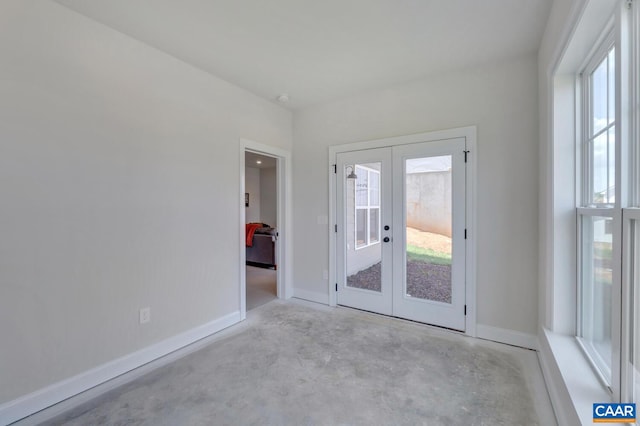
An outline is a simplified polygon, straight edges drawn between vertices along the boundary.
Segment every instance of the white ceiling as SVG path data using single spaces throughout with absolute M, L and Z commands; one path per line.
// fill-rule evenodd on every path
M 418 79 L 435 73 L 468 67 L 515 55 L 537 51 L 552 0 L 232 0 L 56 0 L 61 4 L 274 102 L 279 94 L 286 93 L 290 96 L 289 108 L 297 108 Z
M 276 167 L 277 163 L 276 158 L 262 155 L 249 151 L 245 151 L 245 167 L 261 168 L 260 169 Z

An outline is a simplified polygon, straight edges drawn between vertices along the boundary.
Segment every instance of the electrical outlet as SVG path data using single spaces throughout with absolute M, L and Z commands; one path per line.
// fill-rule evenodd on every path
M 141 308 L 139 311 L 139 323 L 142 324 L 149 323 L 151 319 L 150 312 L 150 307 L 144 307 L 146 308 Z
M 323 270 L 323 279 L 326 280 L 328 279 L 328 270 L 324 269 L 326 270 Z

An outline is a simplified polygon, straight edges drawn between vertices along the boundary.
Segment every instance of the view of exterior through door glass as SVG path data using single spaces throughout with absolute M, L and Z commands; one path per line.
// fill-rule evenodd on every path
M 465 138 L 451 139 L 341 152 L 336 155 L 336 270 L 337 274 L 336 299 L 338 304 L 460 330 L 465 330 L 465 211 L 466 185 Z
M 451 169 L 451 156 L 439 156 L 406 160 L 406 239 L 406 296 L 446 303 L 451 303 L 452 209 L 451 192 L 452 188 Z M 347 236 L 352 240 L 347 242 L 347 286 L 379 292 L 381 288 L 380 201 L 380 163 L 355 164 L 356 179 L 346 179 Z
M 406 198 L 406 239 L 406 287 L 405 292 L 407 296 L 447 303 L 451 303 L 452 218 L 452 195 L 451 156 L 439 156 L 405 160 Z
M 380 215 L 380 178 L 381 162 L 365 164 L 357 164 L 352 166 L 357 177 L 346 180 L 347 235 L 347 286 L 381 292 L 381 268 Z

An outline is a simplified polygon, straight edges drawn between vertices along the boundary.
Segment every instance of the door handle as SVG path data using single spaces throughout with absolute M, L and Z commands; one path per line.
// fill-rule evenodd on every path
M 389 225 L 385 225 L 384 228 L 385 231 L 388 231 L 390 229 Z
M 390 240 L 390 238 L 388 237 L 384 237 L 383 240 L 383 242 L 389 242 Z

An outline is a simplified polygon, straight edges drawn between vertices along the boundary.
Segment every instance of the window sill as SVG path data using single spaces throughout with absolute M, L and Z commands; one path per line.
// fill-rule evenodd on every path
M 612 398 L 611 394 L 605 389 L 589 363 L 574 337 L 556 333 L 543 328 L 541 336 L 540 355 L 543 371 L 549 392 L 559 424 L 592 424 L 592 403 L 603 402 L 610 402 Z

